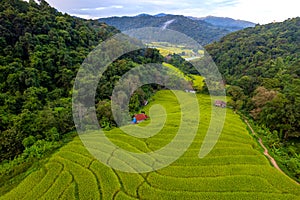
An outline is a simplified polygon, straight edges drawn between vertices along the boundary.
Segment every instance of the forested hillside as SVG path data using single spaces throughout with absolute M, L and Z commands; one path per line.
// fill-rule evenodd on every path
M 218 27 L 234 32 L 235 31 L 242 30 L 242 29 L 255 26 L 255 24 L 251 22 L 242 20 L 236 20 L 231 18 L 225 17 L 218 17 L 212 16 L 209 16 L 201 18 L 196 18 L 190 17 L 195 20 L 199 20 L 204 21 Z
M 281 157 L 283 165 L 293 171 L 294 176 L 300 177 L 299 169 L 300 165 L 299 159 L 300 149 L 299 139 L 300 133 L 300 18 L 290 19 L 281 23 L 275 23 L 246 29 L 229 35 L 225 37 L 219 42 L 208 45 L 206 48 L 215 61 L 230 87 L 227 92 L 232 96 L 231 104 L 234 108 L 247 112 L 262 127 L 266 127 L 263 131 L 270 147 L 275 153 Z M 290 160 L 291 156 L 294 159 Z
M 48 5 L 46 1 L 42 0 L 37 3 L 32 0 L 28 3 L 20 0 L 1 0 L 0 5 L 0 120 L 0 161 L 12 159 L 21 154 L 20 162 L 30 158 L 40 157 L 49 150 L 59 146 L 64 135 L 75 129 L 72 117 L 71 101 L 73 84 L 78 70 L 88 53 L 96 47 L 101 41 L 118 32 L 116 29 L 98 21 L 86 20 L 75 18 L 59 12 Z M 99 90 L 105 91 L 96 97 L 96 101 L 99 119 L 105 118 L 103 126 L 111 126 L 112 119 L 108 119 L 112 114 L 106 112 L 110 107 L 108 100 L 114 84 L 120 76 L 138 63 L 157 62 L 163 62 L 157 50 L 148 49 L 135 52 L 131 55 L 124 56 L 114 63 L 100 81 Z M 134 100 L 132 109 L 137 109 L 139 100 L 142 101 L 151 91 L 146 94 L 142 91 L 138 91 L 141 97 Z
M 45 0 L 41 0 L 39 4 L 32 0 L 28 3 L 20 0 L 1 0 L 0 5 L 0 101 L 0 161 L 13 158 L 27 148 L 27 154 L 31 153 L 29 149 L 32 145 L 37 144 L 36 148 L 50 146 L 52 145 L 54 141 L 59 141 L 63 135 L 74 129 L 71 110 L 71 92 L 73 80 L 76 75 L 78 69 L 86 56 L 98 43 L 117 31 L 113 28 L 95 21 L 88 21 L 77 19 L 65 14 L 65 15 L 50 7 Z
M 200 20 L 200 21 L 193 20 L 187 17 L 179 15 L 161 15 L 157 16 L 145 15 L 139 15 L 134 17 L 117 17 L 103 18 L 99 19 L 100 22 L 104 22 L 117 28 L 122 31 L 124 31 L 138 28 L 149 27 L 157 27 L 161 28 L 168 24 L 166 28 L 177 31 L 183 33 L 192 38 L 198 42 L 202 45 L 205 45 L 218 40 L 222 37 L 231 32 L 223 28 L 218 27 Z

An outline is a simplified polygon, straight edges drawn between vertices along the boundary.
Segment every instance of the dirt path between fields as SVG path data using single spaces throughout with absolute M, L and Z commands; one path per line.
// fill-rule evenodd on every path
M 273 157 L 269 154 L 267 149 L 263 143 L 261 138 L 259 138 L 258 141 L 261 146 L 264 150 L 264 154 L 269 160 L 274 167 L 280 172 L 291 179 L 292 180 L 297 184 L 299 185 L 300 184 L 296 181 L 292 179 L 282 171 L 278 165 Z M 249 123 L 245 118 L 244 120 L 245 122 L 250 129 L 253 135 L 257 136 L 257 135 Z
M 269 155 L 271 154 L 269 154 L 267 149 L 262 142 L 262 140 L 260 137 L 258 141 L 261 146 L 264 150 L 264 154 L 267 158 L 268 156 L 268 158 L 273 166 L 282 173 L 284 173 L 279 167 L 276 162 L 274 158 Z M 249 123 L 245 118 L 244 120 L 245 122 L 250 129 L 253 135 L 256 135 L 255 131 L 253 129 Z

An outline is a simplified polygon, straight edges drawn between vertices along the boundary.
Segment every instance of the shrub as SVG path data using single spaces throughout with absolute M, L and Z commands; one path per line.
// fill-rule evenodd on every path
M 30 137 L 25 138 L 22 143 L 25 148 L 27 148 L 31 146 L 36 142 L 36 138 L 33 136 L 28 136 Z

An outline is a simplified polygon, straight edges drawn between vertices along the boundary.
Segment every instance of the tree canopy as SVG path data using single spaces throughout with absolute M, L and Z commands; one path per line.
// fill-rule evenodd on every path
M 37 3 L 31 0 L 28 3 L 20 0 L 2 0 L 0 3 L 0 92 L 0 161 L 13 158 L 24 150 L 38 140 L 56 141 L 60 139 L 63 135 L 74 129 L 71 110 L 71 93 L 72 85 L 78 69 L 86 56 L 99 42 L 118 32 L 116 29 L 105 24 L 97 21 L 79 19 L 59 12 L 55 9 L 49 6 L 46 1 L 41 0 Z
M 254 28 L 250 28 L 227 35 L 219 41 L 205 47 L 213 58 L 228 83 L 234 87 L 234 91 L 241 91 L 235 95 L 232 103 L 242 104 L 239 107 L 247 111 L 263 125 L 267 125 L 271 130 L 275 130 L 283 133 L 281 139 L 286 139 L 290 136 L 300 136 L 300 103 L 300 84 L 299 80 L 300 76 L 300 17 L 292 19 L 289 19 L 281 23 L 273 23 L 265 25 L 258 25 Z M 239 93 L 247 94 L 247 98 Z M 233 88 L 228 91 L 233 91 Z

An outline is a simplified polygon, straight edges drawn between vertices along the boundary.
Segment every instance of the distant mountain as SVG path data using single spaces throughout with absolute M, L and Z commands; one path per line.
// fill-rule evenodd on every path
M 99 19 L 100 22 L 104 22 L 117 28 L 122 31 L 124 31 L 136 28 L 149 27 L 164 27 L 181 32 L 193 38 L 201 44 L 205 45 L 218 40 L 229 33 L 244 29 L 250 27 L 254 27 L 255 23 L 250 22 L 241 20 L 236 20 L 231 18 L 223 17 L 218 17 L 210 16 L 202 18 L 191 17 L 187 17 L 180 15 L 173 15 L 161 13 L 155 15 L 151 15 L 143 13 L 133 17 L 117 17 L 103 18 Z
M 240 20 L 236 20 L 231 18 L 225 17 L 218 17 L 212 16 L 208 16 L 203 18 L 198 18 L 190 17 L 191 19 L 196 20 L 204 21 L 218 27 L 226 29 L 230 31 L 236 31 L 241 30 L 245 28 L 252 27 L 253 27 L 257 24 L 248 21 Z
M 158 17 L 164 17 L 168 14 L 163 13 L 159 13 L 159 14 L 153 16 Z
M 149 27 L 157 27 L 166 28 L 180 32 L 185 34 L 190 37 L 194 39 L 202 45 L 205 45 L 217 41 L 222 37 L 226 35 L 232 31 L 226 29 L 215 26 L 204 21 L 198 20 L 194 20 L 184 16 L 178 15 L 170 15 L 162 13 L 154 16 L 144 14 L 133 17 L 117 17 L 103 18 L 99 19 L 100 22 L 104 22 L 109 25 L 113 26 L 122 31 L 138 28 Z
M 140 17 L 151 16 L 151 15 L 144 13 L 140 13 L 142 14 L 137 15 L 137 17 Z

